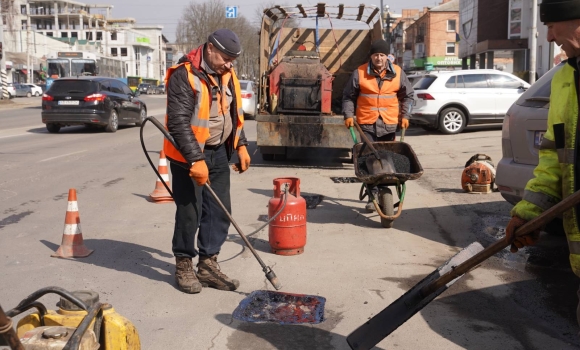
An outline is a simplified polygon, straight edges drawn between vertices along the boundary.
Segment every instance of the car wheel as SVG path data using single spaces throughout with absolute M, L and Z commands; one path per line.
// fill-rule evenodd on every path
M 440 115 L 439 122 L 439 129 L 442 133 L 447 134 L 457 134 L 463 131 L 466 125 L 467 121 L 464 112 L 457 108 L 451 107 L 443 110 Z
M 111 110 L 111 111 L 108 123 L 105 129 L 108 133 L 109 132 L 113 133 L 117 131 L 118 127 L 118 123 L 119 123 L 118 119 L 118 115 L 115 109 Z
M 35 97 L 41 96 L 40 95 L 40 93 L 38 91 L 35 93 Z
M 27 92 L 26 97 L 29 98 L 32 96 L 31 92 Z
M 47 130 L 51 133 L 58 133 L 61 127 L 60 125 L 52 123 L 47 123 L 46 126 Z
M 144 122 L 147 117 L 147 113 L 145 109 L 143 108 L 141 108 L 139 116 L 139 119 L 136 123 L 137 126 L 139 126 L 143 125 Z

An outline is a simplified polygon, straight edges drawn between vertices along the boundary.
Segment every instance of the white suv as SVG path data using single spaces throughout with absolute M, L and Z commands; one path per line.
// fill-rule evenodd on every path
M 420 126 L 427 130 L 439 130 L 446 134 L 458 134 L 468 125 L 494 123 L 502 123 L 505 114 L 509 108 L 530 85 L 526 82 L 509 73 L 491 69 L 476 69 L 474 70 L 460 70 L 432 73 L 426 75 L 415 83 L 415 105 L 412 112 L 412 123 Z
M 31 92 L 33 96 L 39 96 L 43 94 L 43 91 L 41 87 L 37 85 L 29 83 L 26 83 L 22 85 L 26 85 L 30 87 L 31 88 Z

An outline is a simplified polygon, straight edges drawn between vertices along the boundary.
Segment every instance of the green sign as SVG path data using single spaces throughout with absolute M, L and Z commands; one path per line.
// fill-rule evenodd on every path
M 422 58 L 411 60 L 410 64 L 410 68 L 423 68 L 426 70 L 431 70 L 437 67 L 454 67 L 462 65 L 462 59 L 455 56 L 436 56 L 432 57 Z M 466 63 L 469 65 L 469 58 Z
M 434 63 L 426 62 L 425 62 L 424 66 L 426 71 L 432 71 L 434 67 L 433 64 Z
M 149 44 L 150 43 L 150 39 L 147 37 L 136 37 L 136 42 L 141 43 L 145 43 Z

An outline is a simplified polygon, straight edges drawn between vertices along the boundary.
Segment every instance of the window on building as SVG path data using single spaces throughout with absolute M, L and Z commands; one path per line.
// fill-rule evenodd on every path
M 61 37 L 64 38 L 68 38 L 68 32 L 61 32 Z
M 121 56 L 127 56 L 127 48 L 121 48 L 120 50 Z
M 455 55 L 455 50 L 456 44 L 453 42 L 447 42 L 446 47 L 446 55 Z
M 116 57 L 117 55 L 118 57 L 118 49 L 116 48 L 111 48 L 111 55 Z
M 424 48 L 424 43 L 418 43 L 415 48 L 416 56 L 417 58 L 424 57 L 425 53 Z
M 447 31 L 452 32 L 456 32 L 456 21 L 455 19 L 451 19 L 447 21 Z
M 53 32 L 46 32 L 46 36 L 51 37 L 53 37 Z
M 22 20 L 21 23 L 21 28 L 22 30 L 26 30 L 27 28 L 27 22 L 26 20 Z
M 78 38 L 78 32 L 71 32 L 71 37 Z
M 93 33 L 91 32 L 86 32 L 86 39 L 89 40 L 93 40 Z
M 112 41 L 116 41 L 117 39 L 117 32 L 111 32 L 111 39 Z
M 21 5 L 21 14 L 25 15 L 26 13 L 26 5 Z
M 98 41 L 103 40 L 102 36 L 102 32 L 101 31 L 97 31 L 99 32 L 96 32 L 96 40 Z
M 53 25 L 52 22 L 45 22 L 45 28 L 48 29 L 53 29 Z

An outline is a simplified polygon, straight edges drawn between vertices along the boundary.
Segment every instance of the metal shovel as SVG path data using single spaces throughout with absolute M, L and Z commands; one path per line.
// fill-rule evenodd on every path
M 425 278 L 402 296 L 354 331 L 347 337 L 347 341 L 352 349 L 371 349 L 444 291 L 466 273 L 477 267 L 482 262 L 510 245 L 509 241 L 503 239 L 497 241 L 485 249 L 476 241 L 453 257 L 447 262 Z M 528 222 L 515 231 L 515 235 L 521 237 L 541 228 L 564 212 L 580 203 L 580 190 L 563 200 L 534 219 Z
M 372 144 L 372 143 L 364 133 L 357 122 L 355 120 L 353 125 L 355 125 L 365 144 L 369 147 L 373 154 L 374 158 L 370 156 L 366 158 L 365 164 L 366 162 L 367 171 L 371 174 L 376 175 L 386 173 L 397 173 L 392 159 L 390 159 L 390 154 L 384 158 L 381 157 L 376 149 Z

